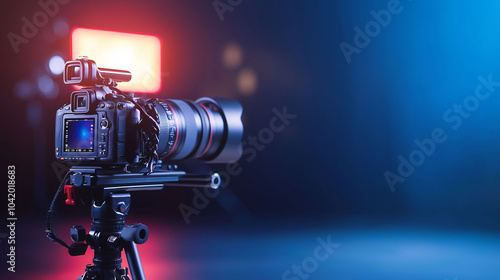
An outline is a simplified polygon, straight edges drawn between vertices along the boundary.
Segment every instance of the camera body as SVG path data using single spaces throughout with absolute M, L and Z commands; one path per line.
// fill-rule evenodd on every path
M 106 97 L 105 88 L 99 87 L 82 89 L 71 94 L 71 103 L 62 107 L 57 111 L 56 118 L 55 153 L 58 160 L 81 165 L 89 165 L 112 164 L 121 165 L 136 162 L 142 153 L 140 131 L 137 126 L 140 120 L 139 112 L 131 102 L 118 97 L 112 98 Z
M 242 107 L 236 100 L 221 98 L 201 98 L 195 101 L 167 99 L 163 100 L 137 98 L 131 93 L 123 93 L 116 86 L 116 81 L 128 81 L 132 78 L 130 72 L 121 70 L 97 68 L 95 62 L 84 57 L 65 63 L 64 83 L 85 86 L 71 94 L 70 103 L 59 109 L 56 116 L 55 151 L 56 159 L 73 165 L 90 166 L 127 166 L 131 164 L 142 165 L 151 169 L 160 158 L 166 160 L 182 160 L 196 157 L 209 163 L 228 163 L 237 161 L 242 155 L 241 142 L 243 127 L 241 120 Z

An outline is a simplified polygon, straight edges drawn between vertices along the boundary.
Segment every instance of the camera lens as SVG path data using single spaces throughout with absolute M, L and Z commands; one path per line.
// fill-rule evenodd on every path
M 237 161 L 241 155 L 241 139 L 243 132 L 243 126 L 241 122 L 242 107 L 237 101 L 223 98 L 200 98 L 196 102 L 180 100 L 166 100 L 162 101 L 156 106 L 160 121 L 160 140 L 158 146 L 158 153 L 163 159 L 178 160 L 190 158 L 197 158 L 214 163 L 225 163 Z

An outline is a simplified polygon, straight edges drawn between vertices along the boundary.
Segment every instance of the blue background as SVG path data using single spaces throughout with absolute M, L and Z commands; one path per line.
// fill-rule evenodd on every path
M 245 141 L 268 127 L 275 108 L 297 116 L 250 160 L 246 155 L 240 162 L 241 172 L 196 215 L 191 215 L 187 226 L 178 208 L 181 204 L 193 206 L 194 191 L 190 189 L 169 189 L 162 192 L 134 194 L 131 221 L 143 221 L 151 227 L 152 240 L 141 246 L 149 275 L 160 276 L 170 270 L 170 279 L 281 279 L 283 273 L 312 254 L 318 237 L 330 237 L 341 246 L 310 275 L 310 279 L 498 279 L 500 258 L 500 128 L 500 102 L 498 86 L 488 97 L 474 104 L 476 88 L 481 85 L 483 95 L 488 92 L 479 77 L 500 82 L 500 3 L 496 1 L 401 1 L 401 13 L 392 14 L 390 23 L 371 38 L 369 44 L 351 56 L 349 64 L 339 46 L 342 42 L 355 46 L 356 27 L 362 29 L 374 19 L 370 12 L 386 9 L 389 1 L 244 1 L 220 19 L 211 1 L 148 1 L 105 1 L 72 2 L 61 6 L 59 13 L 15 54 L 8 40 L 3 40 L 2 57 L 8 68 L 1 74 L 2 124 L 5 133 L 16 137 L 1 137 L 1 145 L 7 148 L 1 161 L 17 165 L 20 226 L 18 230 L 22 246 L 19 279 L 36 272 L 48 279 L 61 273 L 58 266 L 48 261 L 30 271 L 28 262 L 46 254 L 57 254 L 60 261 L 68 262 L 65 277 L 79 274 L 90 259 L 71 259 L 57 246 L 51 244 L 43 237 L 44 213 L 58 183 L 52 150 L 55 111 L 69 100 L 71 88 L 62 84 L 60 76 L 50 76 L 58 89 L 56 94 L 45 94 L 37 88 L 37 78 L 46 74 L 47 59 L 56 54 L 69 60 L 69 35 L 54 38 L 52 24 L 60 18 L 71 27 L 83 27 L 158 35 L 162 42 L 162 69 L 169 74 L 158 97 L 195 99 L 204 95 L 232 97 L 241 102 L 244 109 Z M 391 189 L 384 175 L 387 171 L 398 175 L 401 158 L 410 161 L 410 154 L 420 148 L 414 142 L 432 138 L 434 129 L 442 129 L 446 136 L 411 174 Z M 40 8 L 35 1 L 5 4 L 1 34 L 21 33 L 23 15 L 29 18 Z M 89 227 L 89 210 L 84 206 L 69 208 L 61 203 L 61 233 L 77 221 Z M 234 85 L 242 68 L 252 69 L 258 78 L 258 88 L 250 95 L 239 94 Z M 226 69 L 221 61 L 223 50 L 232 41 L 243 49 L 243 63 L 236 69 Z M 453 111 L 453 122 L 442 115 L 460 105 L 475 108 L 465 117 Z M 27 81 L 31 88 L 19 90 L 18 81 Z M 213 171 L 225 171 L 227 166 L 211 166 Z

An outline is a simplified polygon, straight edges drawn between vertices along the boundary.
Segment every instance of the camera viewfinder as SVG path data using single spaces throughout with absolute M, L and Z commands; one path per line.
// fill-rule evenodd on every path
M 90 98 L 90 94 L 86 91 L 77 91 L 72 94 L 71 101 L 71 106 L 72 112 L 77 113 L 85 113 L 89 112 Z
M 64 76 L 64 83 L 67 84 L 80 84 L 83 80 L 82 65 L 80 61 L 72 61 L 68 63 L 67 63 L 65 67 Z

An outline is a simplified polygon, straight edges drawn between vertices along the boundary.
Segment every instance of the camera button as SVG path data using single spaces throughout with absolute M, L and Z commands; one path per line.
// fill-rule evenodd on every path
M 102 119 L 104 120 L 101 120 L 100 124 L 101 128 L 107 128 L 108 126 L 108 121 L 106 119 Z

